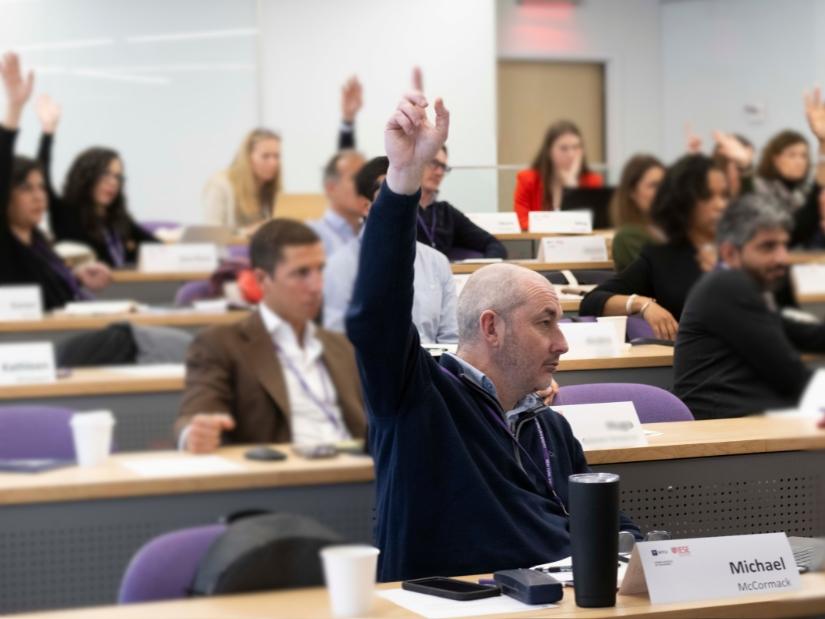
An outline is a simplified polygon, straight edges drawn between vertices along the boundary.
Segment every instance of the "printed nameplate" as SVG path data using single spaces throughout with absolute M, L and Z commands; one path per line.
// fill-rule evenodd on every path
M 201 273 L 214 271 L 218 265 L 218 250 L 216 244 L 202 243 L 185 243 L 168 245 L 157 243 L 146 243 L 140 245 L 139 270 L 145 273 Z
M 580 237 L 546 237 L 541 240 L 538 256 L 539 262 L 554 262 L 558 263 L 575 262 L 602 262 L 608 260 L 607 249 L 604 237 L 600 236 L 582 236 Z
M 552 409 L 560 413 L 570 423 L 573 434 L 580 442 L 585 450 L 613 447 L 644 446 L 648 444 L 633 402 L 625 402 L 552 406 Z
M 575 234 L 592 234 L 592 212 L 588 210 L 572 210 L 570 211 L 530 211 L 528 217 L 529 232 L 534 233 Z
M 466 213 L 466 216 L 475 224 L 491 234 L 517 234 L 521 232 L 517 216 L 515 212 L 478 213 Z
M 13 385 L 54 382 L 56 378 L 54 345 L 50 342 L 30 342 L 26 343 L 4 344 L 0 345 L 0 385 Z
M 825 369 L 818 369 L 811 378 L 802 396 L 799 408 L 803 413 L 817 417 L 820 417 L 825 411 Z
M 40 320 L 43 316 L 42 297 L 40 288 L 36 286 L 0 286 L 0 320 L 8 321 L 31 320 Z
M 587 323 L 562 322 L 558 324 L 567 341 L 569 351 L 563 355 L 563 359 L 592 358 L 614 357 L 618 355 L 620 351 L 616 335 L 616 330 L 612 324 L 603 322 Z
M 791 276 L 797 294 L 803 295 L 808 294 L 825 294 L 825 264 L 798 264 L 791 267 Z
M 636 544 L 619 593 L 631 595 L 648 592 L 652 603 L 673 603 L 780 593 L 800 588 L 800 578 L 790 545 L 784 533 L 763 534 L 642 542 Z

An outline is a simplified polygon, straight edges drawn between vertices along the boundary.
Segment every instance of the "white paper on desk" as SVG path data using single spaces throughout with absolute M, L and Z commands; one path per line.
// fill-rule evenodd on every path
M 142 477 L 169 477 L 190 476 L 220 473 L 233 473 L 245 470 L 241 465 L 219 456 L 188 456 L 182 455 L 178 457 L 151 457 L 122 459 L 118 462 L 124 467 Z
M 802 396 L 799 407 L 803 413 L 810 415 L 821 416 L 825 409 L 825 369 L 818 369 L 811 378 Z
M 511 211 L 509 212 L 497 212 L 489 213 L 469 212 L 465 214 L 474 224 L 491 234 L 517 234 L 522 232 L 515 212 Z
M 546 237 L 541 240 L 537 259 L 542 262 L 567 263 L 594 262 L 603 262 L 608 260 L 607 250 L 605 239 L 600 236 L 590 236 L 568 237 L 561 236 L 557 237 Z
M 625 401 L 622 402 L 552 406 L 553 409 L 563 415 L 570 425 L 572 432 L 586 450 L 613 447 L 644 446 L 648 444 L 633 402 Z
M 569 556 L 560 560 L 534 566 L 531 569 L 541 570 L 543 568 L 557 567 L 568 568 L 572 568 L 572 557 Z M 550 574 L 553 578 L 564 584 L 573 583 L 573 575 L 572 571 L 551 572 Z M 628 563 L 617 561 L 617 586 L 621 584 L 628 567 Z
M 569 211 L 530 211 L 528 217 L 528 228 L 530 233 L 586 234 L 592 234 L 592 212 L 588 210 L 571 210 Z
M 557 607 L 553 604 L 539 605 L 528 605 L 505 595 L 473 601 L 456 601 L 434 596 L 408 591 L 399 588 L 376 592 L 377 595 L 416 614 L 432 619 L 449 619 L 455 617 L 466 617 L 499 614 L 507 615 Z
M 129 366 L 110 366 L 104 368 L 106 372 L 128 377 L 141 378 L 183 378 L 185 375 L 185 364 L 166 363 L 166 364 L 133 365 Z
M 825 293 L 825 264 L 799 264 L 791 266 L 791 275 L 797 294 L 818 294 Z
M 111 301 L 87 301 L 71 302 L 67 303 L 63 309 L 63 313 L 67 315 L 78 316 L 103 315 L 122 314 L 136 311 L 137 305 L 134 301 L 128 300 L 116 300 Z
M 621 349 L 617 336 L 617 331 L 612 324 L 606 322 L 584 323 L 563 322 L 558 324 L 567 341 L 569 351 L 563 355 L 563 359 L 615 357 L 620 353 Z

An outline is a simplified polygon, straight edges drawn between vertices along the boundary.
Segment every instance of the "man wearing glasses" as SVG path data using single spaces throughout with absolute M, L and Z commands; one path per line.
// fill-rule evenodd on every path
M 450 170 L 447 164 L 448 158 L 447 148 L 443 147 L 429 164 L 425 165 L 421 185 L 421 199 L 419 205 L 417 220 L 417 240 L 442 252 L 451 260 L 473 257 L 496 258 L 507 259 L 507 252 L 503 245 L 492 235 L 476 225 L 460 211 L 445 201 L 436 201 L 441 183 Z

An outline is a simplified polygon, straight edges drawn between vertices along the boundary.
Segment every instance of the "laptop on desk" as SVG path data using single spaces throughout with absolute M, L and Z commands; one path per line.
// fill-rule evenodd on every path
M 566 189 L 563 194 L 561 207 L 561 211 L 582 210 L 589 210 L 592 214 L 593 229 L 603 229 L 612 227 L 609 214 L 609 204 L 615 188 L 610 186 L 601 188 L 576 188 Z

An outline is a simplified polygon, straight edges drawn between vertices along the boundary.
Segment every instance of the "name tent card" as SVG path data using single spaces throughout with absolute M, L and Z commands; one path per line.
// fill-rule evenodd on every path
M 571 210 L 569 211 L 530 211 L 528 217 L 528 228 L 531 233 L 578 234 L 591 234 L 593 230 L 592 221 L 592 212 L 588 210 Z
M 620 353 L 621 349 L 616 330 L 612 324 L 603 322 L 588 323 L 560 322 L 559 327 L 567 340 L 568 352 L 563 355 L 564 359 L 614 357 Z
M 517 234 L 521 232 L 516 213 L 511 212 L 479 213 L 466 213 L 466 216 L 475 224 L 491 234 Z
M 787 592 L 800 588 L 800 577 L 790 544 L 784 532 L 764 534 L 640 542 L 635 545 L 619 594 L 634 595 L 648 593 L 653 604 L 697 601 Z
M 825 294 L 825 264 L 798 264 L 791 267 L 791 276 L 797 294 Z
M 170 245 L 166 245 L 158 243 L 146 243 L 140 245 L 139 270 L 145 273 L 200 273 L 214 271 L 218 265 L 218 249 L 215 244 L 207 243 L 185 243 Z
M 50 342 L 32 342 L 28 343 L 0 344 L 0 385 L 12 385 L 46 383 L 54 382 L 56 378 L 54 345 Z
M 460 296 L 461 293 L 465 285 L 470 278 L 470 274 L 453 274 L 453 280 L 455 285 L 456 293 L 456 297 Z
M 621 402 L 590 404 L 551 406 L 551 408 L 563 415 L 570 424 L 573 433 L 585 449 L 595 449 L 613 447 L 643 446 L 648 444 L 633 402 Z
M 573 262 L 577 263 L 584 262 L 603 262 L 608 260 L 607 248 L 604 237 L 598 236 L 582 236 L 580 237 L 548 237 L 541 239 L 537 258 L 539 262 L 554 262 L 558 263 Z
M 820 418 L 825 411 L 825 369 L 818 369 L 811 378 L 801 398 L 799 408 L 803 414 Z
M 25 320 L 40 320 L 43 316 L 43 307 L 41 289 L 37 286 L 0 286 L 0 320 L 8 321 Z

